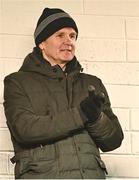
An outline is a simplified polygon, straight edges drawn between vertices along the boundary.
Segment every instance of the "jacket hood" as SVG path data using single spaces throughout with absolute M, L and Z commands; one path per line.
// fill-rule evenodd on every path
M 35 47 L 32 53 L 28 54 L 24 60 L 23 64 L 19 70 L 19 71 L 28 72 L 35 72 L 43 75 L 50 76 L 53 78 L 61 77 L 64 74 L 60 66 L 59 65 L 51 66 L 49 62 L 44 59 L 41 53 L 39 48 L 37 47 Z M 73 73 L 72 74 L 78 73 L 83 70 L 81 67 L 81 66 L 77 60 L 75 56 L 71 61 L 67 63 L 65 71 L 65 73 L 69 74 Z

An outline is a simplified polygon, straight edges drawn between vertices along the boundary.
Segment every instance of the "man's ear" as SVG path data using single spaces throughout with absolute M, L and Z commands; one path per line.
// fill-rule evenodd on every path
M 44 49 L 43 44 L 43 42 L 39 44 L 39 47 L 42 51 Z

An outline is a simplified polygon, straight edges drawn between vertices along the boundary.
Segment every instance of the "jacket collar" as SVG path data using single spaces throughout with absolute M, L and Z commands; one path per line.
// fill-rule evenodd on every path
M 40 48 L 35 47 L 33 50 L 33 52 L 26 56 L 26 57 L 19 71 L 30 72 L 35 72 L 43 75 L 50 76 L 52 78 L 57 78 L 65 76 L 65 72 L 66 73 L 69 75 L 73 75 L 78 73 L 82 70 L 81 66 L 75 57 L 68 63 L 67 64 L 64 73 L 59 65 L 51 66 L 49 62 L 44 59 L 39 49 Z

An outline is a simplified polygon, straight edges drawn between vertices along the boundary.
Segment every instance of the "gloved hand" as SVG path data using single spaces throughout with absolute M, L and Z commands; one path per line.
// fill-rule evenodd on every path
M 104 93 L 99 93 L 97 94 L 95 90 L 95 87 L 91 85 L 88 88 L 88 92 L 89 96 L 84 99 L 80 104 L 81 109 L 83 113 L 84 113 L 88 120 L 88 122 L 95 122 L 98 118 L 100 115 L 101 114 L 103 105 L 105 100 L 105 96 Z

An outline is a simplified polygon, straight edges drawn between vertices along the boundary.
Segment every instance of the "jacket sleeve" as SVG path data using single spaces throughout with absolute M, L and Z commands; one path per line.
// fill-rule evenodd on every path
M 108 95 L 106 90 L 104 86 L 100 80 L 100 89 L 105 95 L 105 101 L 103 111 L 100 116 L 98 120 L 94 123 L 90 123 L 86 125 L 88 126 L 86 127 L 90 135 L 95 142 L 98 147 L 104 152 L 111 151 L 119 147 L 120 147 L 121 144 L 124 136 L 123 137 L 123 132 L 120 124 L 116 115 L 113 113 Z
M 28 97 L 25 93 L 22 87 L 18 81 L 16 79 L 7 77 L 4 81 L 4 105 L 5 113 L 7 121 L 7 124 L 14 139 L 21 144 L 28 145 L 42 143 L 52 142 L 71 135 L 74 131 L 81 130 L 84 126 L 79 112 L 77 108 L 70 109 L 54 116 L 53 117 L 49 115 L 44 116 L 40 116 L 36 115 L 32 107 Z

